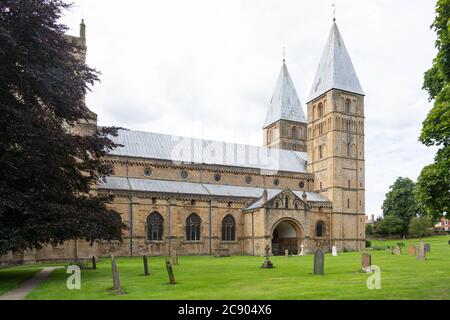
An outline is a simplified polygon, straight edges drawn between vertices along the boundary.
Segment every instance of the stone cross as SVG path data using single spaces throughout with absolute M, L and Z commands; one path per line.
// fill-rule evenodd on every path
M 416 247 L 412 244 L 410 244 L 408 248 L 408 254 L 411 256 L 415 256 L 416 254 Z
M 147 256 L 145 254 L 143 257 L 144 273 L 144 275 L 147 276 L 149 275 L 148 262 Z
M 112 254 L 111 257 L 112 274 L 113 282 L 113 288 L 115 292 L 115 294 L 122 294 L 122 290 L 120 280 L 119 274 L 117 269 L 117 265 L 115 259 L 115 258 Z
M 371 255 L 367 253 L 362 253 L 361 258 L 361 267 L 363 272 L 370 273 L 371 271 Z
M 95 256 L 92 256 L 92 266 L 93 270 L 96 270 L 97 266 L 96 265 L 96 261 Z
M 324 254 L 323 252 L 320 248 L 316 250 L 314 257 L 314 274 L 324 275 Z
M 178 259 L 177 252 L 178 251 L 174 250 L 172 252 L 172 264 L 174 265 L 178 265 Z
M 417 246 L 417 255 L 416 259 L 419 260 L 426 260 L 426 254 L 424 244 L 421 240 Z
M 302 243 L 300 247 L 301 249 L 300 254 L 299 252 L 299 256 L 305 256 L 306 255 L 305 252 L 305 248 L 304 250 L 305 246 L 303 243 Z
M 338 256 L 337 249 L 337 248 L 334 244 L 332 247 L 332 256 Z
M 175 280 L 174 275 L 171 264 L 169 259 L 166 259 L 166 268 L 168 273 L 169 279 L 169 283 L 170 285 L 174 285 L 175 284 Z
M 393 251 L 394 254 L 397 255 L 402 255 L 401 248 L 398 244 L 397 244 Z
M 430 251 L 430 244 L 429 243 L 425 243 L 424 246 L 425 253 L 429 253 Z
M 267 245 L 265 248 L 265 260 L 262 265 L 261 268 L 274 268 L 273 264 L 272 263 L 269 259 L 270 251 L 270 246 Z

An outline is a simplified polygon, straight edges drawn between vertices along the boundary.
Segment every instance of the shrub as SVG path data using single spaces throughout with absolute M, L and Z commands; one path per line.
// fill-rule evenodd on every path
M 370 248 L 371 246 L 371 241 L 370 240 L 366 240 L 365 243 L 366 248 Z

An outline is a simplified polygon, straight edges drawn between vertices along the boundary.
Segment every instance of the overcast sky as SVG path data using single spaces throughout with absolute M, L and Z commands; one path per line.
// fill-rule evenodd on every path
M 435 0 L 320 0 L 310 1 L 288 0 L 166 0 L 162 1 L 136 0 L 127 1 L 109 0 L 75 0 L 75 6 L 62 20 L 70 29 L 70 34 L 78 35 L 80 18 L 84 18 L 87 26 L 88 64 L 102 72 L 101 81 L 88 96 L 87 102 L 90 109 L 98 114 L 99 124 L 121 126 L 132 129 L 257 145 L 262 145 L 262 128 L 267 109 L 282 62 L 282 47 L 286 46 L 286 62 L 301 101 L 306 102 L 320 57 L 332 24 L 332 2 L 336 3 L 337 22 L 365 93 L 366 173 L 366 213 L 380 215 L 382 202 L 389 187 L 399 175 L 416 179 L 424 165 L 432 162 L 435 151 L 418 143 L 421 125 L 432 105 L 422 87 L 424 72 L 430 67 L 436 52 L 434 48 L 435 34 L 429 29 L 434 17 Z

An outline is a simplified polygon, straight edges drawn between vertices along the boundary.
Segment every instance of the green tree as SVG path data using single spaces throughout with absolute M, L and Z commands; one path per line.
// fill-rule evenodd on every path
M 438 0 L 436 7 L 436 17 L 431 27 L 435 30 L 437 37 L 435 45 L 438 50 L 437 56 L 434 58 L 432 68 L 425 73 L 423 87 L 429 94 L 429 101 L 434 100 L 434 106 L 429 113 L 423 123 L 423 127 L 419 140 L 427 146 L 438 146 L 439 148 L 433 164 L 426 166 L 422 171 L 418 179 L 417 190 L 417 198 L 421 206 L 430 217 L 435 220 L 445 212 L 449 212 L 450 202 L 450 90 L 450 0 Z
M 399 234 L 403 231 L 404 225 L 403 220 L 397 217 L 398 216 L 389 215 L 378 221 L 376 225 L 376 232 L 379 234 L 384 235 L 388 235 L 390 236 L 395 234 Z
M 101 160 L 107 151 L 117 146 L 107 136 L 116 134 L 116 128 L 102 128 L 91 136 L 71 135 L 67 128 L 92 117 L 84 102 L 85 93 L 97 79 L 97 72 L 89 67 L 74 54 L 80 47 L 65 36 L 66 26 L 58 23 L 63 11 L 71 7 L 62 0 L 2 0 L 0 4 L 0 221 L 0 255 L 10 251 L 18 251 L 30 248 L 40 248 L 46 244 L 58 245 L 69 239 L 84 239 L 92 243 L 100 239 L 120 239 L 123 225 L 117 212 L 107 207 L 112 198 L 96 196 L 91 190 L 92 186 L 112 169 Z
M 399 177 L 390 188 L 390 190 L 387 194 L 382 206 L 383 214 L 384 217 L 394 216 L 398 218 L 402 221 L 402 226 L 399 232 L 404 235 L 407 235 L 410 219 L 420 213 L 415 197 L 415 183 L 411 179 Z
M 372 225 L 370 224 L 366 224 L 365 230 L 365 234 L 368 235 L 372 235 L 374 230 L 373 229 Z
M 431 230 L 432 224 L 430 220 L 427 216 L 422 216 L 420 217 L 413 217 L 410 222 L 409 227 L 409 235 L 411 236 L 418 237 L 422 237 L 431 235 Z

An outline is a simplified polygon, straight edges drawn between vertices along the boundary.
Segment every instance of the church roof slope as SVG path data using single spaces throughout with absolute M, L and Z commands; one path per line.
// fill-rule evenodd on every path
M 338 89 L 362 95 L 364 95 L 364 92 L 361 86 L 357 75 L 336 23 L 334 22 L 331 30 L 320 61 L 310 93 L 308 100 L 310 102 L 324 93 L 332 89 Z
M 294 85 L 284 61 L 270 102 L 268 108 L 268 110 L 264 124 L 264 129 L 278 120 L 287 120 L 306 123 L 306 118 L 302 108 L 302 105 L 298 96 Z
M 110 176 L 98 182 L 98 188 L 102 190 L 130 191 L 180 194 L 210 196 L 232 197 L 245 198 L 252 198 L 256 199 L 260 198 L 265 188 L 257 187 L 252 187 L 228 185 L 212 184 L 177 181 L 136 178 Z M 307 202 L 323 202 L 329 203 L 329 200 L 323 196 L 312 192 L 306 192 L 307 196 Z M 270 200 L 284 190 L 278 189 L 266 189 Z M 297 195 L 302 195 L 303 191 L 292 191 Z
M 129 157 L 153 159 L 168 160 L 177 163 L 205 164 L 244 168 L 250 168 L 264 170 L 271 172 L 276 172 L 280 171 L 298 173 L 307 173 L 307 153 L 240 144 L 184 137 L 147 132 L 119 129 L 117 137 L 109 137 L 115 142 L 124 146 L 108 152 L 109 155 L 124 156 Z

